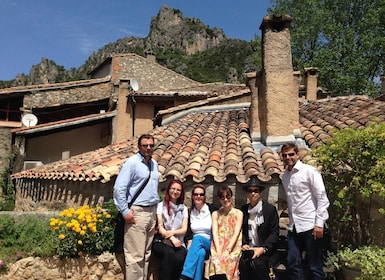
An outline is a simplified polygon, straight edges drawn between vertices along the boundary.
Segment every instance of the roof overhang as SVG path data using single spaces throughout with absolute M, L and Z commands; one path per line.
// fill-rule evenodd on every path
M 117 115 L 116 110 L 111 112 L 103 113 L 99 114 L 95 114 L 83 117 L 65 120 L 57 122 L 44 124 L 33 127 L 25 127 L 17 129 L 12 130 L 12 134 L 13 133 L 18 136 L 27 135 L 51 131 L 80 125 L 100 120 L 111 118 Z

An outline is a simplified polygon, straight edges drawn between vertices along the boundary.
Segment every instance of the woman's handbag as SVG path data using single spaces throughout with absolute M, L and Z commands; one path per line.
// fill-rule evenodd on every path
M 209 280 L 227 280 L 227 278 L 226 274 L 217 274 L 209 276 Z
M 153 240 L 153 244 L 158 243 L 162 243 L 171 247 L 175 247 L 171 240 L 170 239 L 166 239 L 162 237 L 162 236 L 158 231 L 154 236 Z
M 242 252 L 242 258 L 247 260 L 251 261 L 254 254 L 254 250 L 245 250 L 243 251 Z

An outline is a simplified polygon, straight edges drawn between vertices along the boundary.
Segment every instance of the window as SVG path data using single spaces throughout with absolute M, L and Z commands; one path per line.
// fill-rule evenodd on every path
M 20 109 L 23 103 L 23 99 L 24 98 L 21 97 L 17 98 L 13 98 L 2 100 L 1 99 L 0 106 L 0 120 L 11 121 L 20 122 L 21 120 L 21 114 Z

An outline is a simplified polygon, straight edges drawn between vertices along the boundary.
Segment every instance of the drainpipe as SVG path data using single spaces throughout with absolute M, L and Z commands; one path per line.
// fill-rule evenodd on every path
M 136 101 L 133 95 L 130 95 L 131 99 L 131 103 L 132 117 L 132 137 L 136 136 L 135 135 L 135 111 Z

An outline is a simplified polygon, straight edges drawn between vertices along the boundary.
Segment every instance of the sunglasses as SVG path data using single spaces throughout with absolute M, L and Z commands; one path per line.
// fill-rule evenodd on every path
M 282 157 L 285 158 L 289 157 L 293 157 L 296 153 L 285 153 L 287 154 L 282 154 Z
M 141 147 L 144 148 L 151 147 L 149 148 L 154 148 L 155 145 L 153 144 L 141 144 Z
M 191 195 L 195 196 L 193 197 L 199 197 L 197 196 L 202 197 L 206 195 L 203 193 L 195 193 Z
M 230 200 L 231 198 L 231 196 L 229 195 L 225 196 L 221 196 L 220 199 L 222 200 L 226 200 L 224 199 Z
M 247 193 L 251 194 L 252 193 L 259 193 L 262 191 L 258 189 L 247 189 Z

